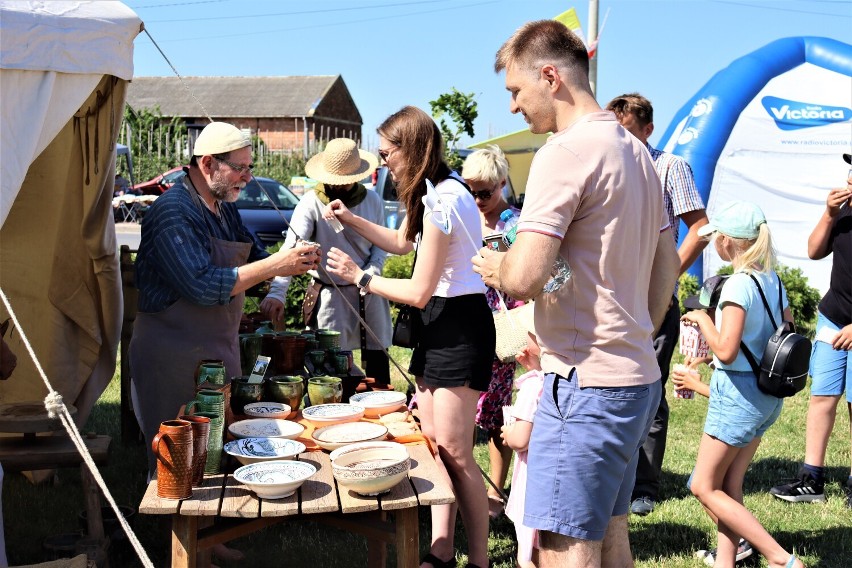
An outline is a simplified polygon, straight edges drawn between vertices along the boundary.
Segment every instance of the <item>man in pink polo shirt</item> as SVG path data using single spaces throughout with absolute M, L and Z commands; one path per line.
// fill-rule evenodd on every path
M 483 249 L 473 261 L 486 284 L 522 299 L 536 298 L 535 321 L 546 378 L 530 443 L 524 525 L 541 531 L 541 566 L 624 566 L 632 564 L 627 532 L 627 515 L 639 451 L 657 407 L 661 388 L 652 339 L 667 310 L 680 264 L 664 209 L 659 178 L 643 145 L 597 104 L 588 81 L 588 57 L 584 44 L 561 23 L 549 20 L 527 23 L 498 50 L 495 71 L 506 70 L 506 86 L 511 95 L 510 111 L 523 114 L 533 133 L 554 133 L 536 154 L 530 172 L 516 240 L 507 254 Z M 573 271 L 567 283 L 554 293 L 540 293 L 559 254 Z

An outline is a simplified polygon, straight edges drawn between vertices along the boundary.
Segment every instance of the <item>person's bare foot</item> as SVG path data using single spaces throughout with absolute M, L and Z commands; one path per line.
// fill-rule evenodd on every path
M 245 557 L 244 553 L 236 549 L 227 547 L 225 544 L 217 544 L 213 546 L 212 551 L 213 555 L 219 559 L 228 562 L 238 562 L 244 559 Z

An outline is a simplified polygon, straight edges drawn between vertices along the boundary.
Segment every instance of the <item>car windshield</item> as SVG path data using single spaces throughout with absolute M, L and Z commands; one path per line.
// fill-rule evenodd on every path
M 298 197 L 294 194 L 284 185 L 274 180 L 254 178 L 242 189 L 236 202 L 237 207 L 243 209 L 274 209 L 273 205 L 280 209 L 294 209 L 298 202 Z

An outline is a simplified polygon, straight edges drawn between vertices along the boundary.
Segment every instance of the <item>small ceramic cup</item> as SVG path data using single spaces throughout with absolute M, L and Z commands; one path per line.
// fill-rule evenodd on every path
M 342 381 L 340 377 L 322 376 L 308 378 L 308 395 L 311 405 L 325 404 L 330 403 L 339 403 L 342 399 Z
M 304 382 L 301 376 L 277 375 L 269 378 L 265 383 L 265 392 L 264 399 L 286 404 L 290 406 L 292 411 L 296 411 L 299 407 L 305 391 Z
M 200 385 L 206 382 L 210 384 L 219 386 L 224 385 L 225 379 L 225 366 L 223 360 L 204 359 L 199 362 L 196 369 L 196 385 Z

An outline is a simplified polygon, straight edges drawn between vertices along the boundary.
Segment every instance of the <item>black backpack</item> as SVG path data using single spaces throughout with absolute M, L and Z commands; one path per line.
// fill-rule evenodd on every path
M 794 322 L 783 321 L 782 285 L 779 276 L 779 304 L 782 316 L 782 323 L 777 327 L 769 305 L 757 279 L 750 274 L 757 287 L 772 325 L 775 330 L 767 342 L 760 365 L 758 366 L 755 358 L 742 341 L 741 348 L 757 378 L 759 389 L 766 394 L 781 398 L 793 396 L 804 388 L 807 380 L 811 350 L 811 340 L 795 332 Z

